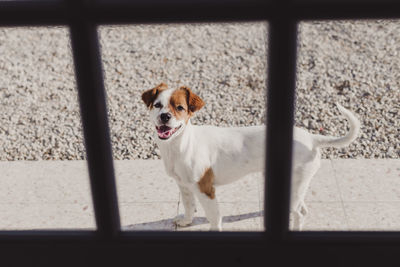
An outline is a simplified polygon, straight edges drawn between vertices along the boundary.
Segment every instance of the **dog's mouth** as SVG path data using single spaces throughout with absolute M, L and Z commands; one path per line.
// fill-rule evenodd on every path
M 162 126 L 156 126 L 156 128 L 159 138 L 165 140 L 171 137 L 176 131 L 180 129 L 182 125 L 179 126 L 175 128 L 172 128 L 165 125 L 160 125 Z

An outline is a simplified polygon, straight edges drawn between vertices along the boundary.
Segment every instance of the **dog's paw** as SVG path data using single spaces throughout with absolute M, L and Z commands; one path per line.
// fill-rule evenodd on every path
M 209 231 L 215 231 L 219 232 L 222 231 L 222 227 L 219 223 L 219 225 L 211 225 Z
M 184 216 L 180 215 L 179 215 L 173 219 L 173 221 L 177 226 L 181 226 L 181 227 L 190 225 L 192 222 L 192 218 L 185 218 Z

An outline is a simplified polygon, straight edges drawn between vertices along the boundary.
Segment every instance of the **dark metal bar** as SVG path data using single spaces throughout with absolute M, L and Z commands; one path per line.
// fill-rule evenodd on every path
M 208 22 L 262 20 L 267 20 L 273 18 L 280 8 L 271 0 L 250 0 L 246 1 L 234 0 L 215 1 L 211 0 L 195 0 L 189 1 L 177 0 L 171 1 L 147 0 L 120 0 L 116 1 L 108 0 L 100 1 L 82 1 L 82 6 L 85 10 L 85 17 L 90 19 L 97 24 L 146 23 L 187 22 Z M 299 0 L 295 1 L 285 1 L 284 8 L 291 15 L 293 19 L 302 20 L 345 19 L 377 19 L 400 18 L 400 2 L 395 0 L 367 0 L 363 1 L 357 0 L 338 1 L 326 0 L 322 1 L 310 0 Z M 65 1 L 58 0 L 50 1 L 0 1 L 0 25 L 6 26 L 17 25 L 68 25 L 68 14 Z
M 75 1 L 69 6 L 63 1 L 0 1 L 0 25 L 70 25 L 73 52 L 92 192 L 98 231 L 0 231 L 0 250 L 2 254 L 2 263 L 12 259 L 14 264 L 49 266 L 60 265 L 72 266 L 79 260 L 80 265 L 106 264 L 111 265 L 121 265 L 129 260 L 135 263 L 144 259 L 147 267 L 153 263 L 176 262 L 176 251 L 185 256 L 183 264 L 190 266 L 204 265 L 211 266 L 234 265 L 252 266 L 251 261 L 266 260 L 269 255 L 280 260 L 279 264 L 287 267 L 289 262 L 302 266 L 335 266 L 340 265 L 385 266 L 398 259 L 399 232 L 312 232 L 292 233 L 287 230 L 290 186 L 292 128 L 296 49 L 296 21 L 307 19 L 333 19 L 400 18 L 399 3 L 385 0 L 363 1 L 354 0 L 338 1 L 319 1 L 307 0 L 287 1 L 285 8 L 266 1 L 256 1 L 225 0 L 221 3 L 213 0 L 195 0 L 190 2 L 179 0 L 165 2 L 160 0 L 140 1 Z M 196 22 L 219 21 L 256 20 L 270 19 L 269 80 L 268 107 L 266 210 L 266 226 L 270 238 L 266 239 L 264 235 L 256 233 L 169 233 L 163 232 L 119 233 L 120 227 L 103 80 L 96 25 L 100 23 L 159 22 Z M 208 257 L 199 257 L 199 250 Z M 219 256 L 210 261 L 212 255 Z
M 244 1 L 240 0 L 216 1 L 208 0 L 201 0 L 187 1 L 183 0 L 163 1 L 158 0 L 140 1 L 119 0 L 110 2 L 106 0 L 97 2 L 90 6 L 91 14 L 96 22 L 103 24 L 124 23 L 130 22 L 141 23 L 183 22 L 232 21 L 265 20 L 271 12 L 269 8 L 271 0 L 248 0 Z
M 339 1 L 329 0 L 324 1 L 312 0 L 277 1 L 269 0 L 251 0 L 247 1 L 233 0 L 218 1 L 208 0 L 182 1 L 183 0 L 168 1 L 150 0 L 138 1 L 122 0 L 112 1 L 104 0 L 94 3 L 91 7 L 93 17 L 97 22 L 102 24 L 125 23 L 133 22 L 138 23 L 179 22 L 234 21 L 259 20 L 267 20 L 272 19 L 281 7 L 285 9 L 287 13 L 291 15 L 293 19 L 302 20 L 331 19 L 356 19 L 391 18 L 400 18 L 400 12 L 398 12 L 400 4 L 397 0 L 369 0 L 364 1 L 356 0 Z
M 265 205 L 266 215 L 265 226 L 269 235 L 274 240 L 281 240 L 287 232 L 288 228 L 288 217 L 291 168 L 294 100 L 296 57 L 296 37 L 297 35 L 296 22 L 283 8 L 274 18 L 269 21 L 269 54 L 267 106 L 267 130 L 266 175 L 266 201 Z
M 95 24 L 85 19 L 82 9 L 77 0 L 76 5 L 70 5 L 71 13 L 70 31 L 77 84 L 84 135 L 92 194 L 97 227 L 99 234 L 107 238 L 112 238 L 116 236 L 120 230 L 120 222 L 118 205 L 116 191 L 111 145 L 109 133 L 106 99 L 103 81 L 102 65 L 99 48 L 97 29 Z
M 279 262 L 279 266 L 377 266 L 397 266 L 392 263 L 398 261 L 398 245 L 387 243 L 366 243 L 362 242 L 349 244 L 344 241 L 340 243 L 324 242 L 301 242 L 285 244 L 259 243 L 249 239 L 245 240 L 230 238 L 226 240 L 222 238 L 216 243 L 214 238 L 209 238 L 198 241 L 197 236 L 178 242 L 171 234 L 171 240 L 164 239 L 161 243 L 156 239 L 150 241 L 145 238 L 126 240 L 119 238 L 113 241 L 78 238 L 63 238 L 43 241 L 29 240 L 19 240 L 7 243 L 0 243 L 0 249 L 2 253 L 2 263 L 10 261 L 10 266 L 90 266 L 99 263 L 115 266 L 124 266 L 128 261 L 137 265 L 150 266 L 159 266 L 163 264 L 173 262 L 179 266 L 222 266 L 226 264 L 230 266 L 266 266 L 267 263 Z M 176 252 L 181 254 L 177 260 Z M 200 257 L 199 250 L 203 256 Z M 197 233 L 199 237 L 202 233 Z
M 140 231 L 123 231 L 114 239 L 109 242 L 146 244 L 150 245 L 154 243 L 159 244 L 181 244 L 189 247 L 195 239 L 197 245 L 204 245 L 206 246 L 211 244 L 225 246 L 230 245 L 234 246 L 239 245 L 250 245 L 259 246 L 274 245 L 273 240 L 265 239 L 264 233 L 260 232 L 223 232 L 216 234 L 211 232 L 180 232 Z M 366 231 L 306 231 L 304 232 L 289 232 L 286 245 L 294 245 L 301 244 L 310 246 L 318 244 L 329 246 L 333 246 L 345 243 L 348 245 L 363 246 L 369 246 L 374 245 L 385 246 L 394 245 L 400 248 L 400 232 L 387 231 L 387 232 L 378 231 L 374 232 Z M 52 242 L 70 242 L 77 241 L 91 242 L 104 241 L 97 234 L 97 230 L 14 230 L 10 231 L 0 231 L 0 246 L 10 244 L 18 244 Z
M 65 1 L 60 0 L 48 1 L 31 1 L 0 1 L 0 25 L 5 26 L 13 26 L 24 25 L 28 26 L 43 25 L 58 25 L 67 24 L 67 11 Z
M 400 2 L 395 0 L 361 0 L 363 1 L 355 0 L 349 0 L 351 1 L 341 0 L 336 1 L 330 0 L 319 1 L 313 0 L 298 0 L 293 2 L 290 9 L 293 17 L 299 20 L 330 20 L 349 19 L 353 20 L 358 19 L 391 19 L 400 18 Z

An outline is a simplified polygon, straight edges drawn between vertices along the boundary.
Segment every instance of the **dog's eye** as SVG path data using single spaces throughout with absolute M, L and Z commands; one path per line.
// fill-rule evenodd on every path
M 185 109 L 183 107 L 179 105 L 177 108 L 178 111 L 183 111 Z
M 161 106 L 160 102 L 157 103 L 153 106 L 156 108 L 161 108 Z

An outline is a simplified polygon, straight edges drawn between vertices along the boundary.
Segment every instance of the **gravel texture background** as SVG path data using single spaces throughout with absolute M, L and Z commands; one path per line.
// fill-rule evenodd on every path
M 265 120 L 265 97 L 267 45 L 267 25 L 262 23 L 239 24 L 153 25 L 123 26 L 104 26 L 99 29 L 106 88 L 108 97 L 109 119 L 115 159 L 159 158 L 159 152 L 155 144 L 153 128 L 149 121 L 147 111 L 140 97 L 142 91 L 153 87 L 161 82 L 166 82 L 170 87 L 189 86 L 205 100 L 206 106 L 193 118 L 193 123 L 226 126 L 242 126 L 262 124 Z M 338 102 L 354 111 L 362 124 L 360 138 L 346 149 L 324 149 L 323 158 L 400 158 L 400 21 L 303 22 L 299 27 L 299 46 L 296 109 L 296 125 L 324 135 L 341 135 L 345 133 L 347 124 L 333 104 Z M 0 33 L 0 99 L 1 103 L 0 122 L 0 160 L 60 160 L 85 158 L 68 33 L 67 28 L 1 28 Z

